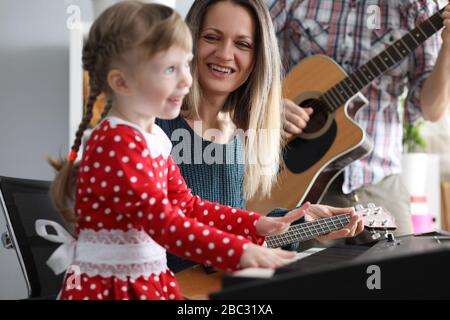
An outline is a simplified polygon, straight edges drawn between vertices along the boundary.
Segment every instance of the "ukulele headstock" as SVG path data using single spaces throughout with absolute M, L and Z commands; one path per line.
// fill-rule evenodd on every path
M 372 203 L 369 203 L 365 209 L 362 205 L 356 205 L 355 208 L 356 214 L 362 218 L 364 225 L 367 229 L 376 230 L 393 230 L 397 229 L 397 225 L 395 224 L 395 220 L 393 216 L 387 210 Z

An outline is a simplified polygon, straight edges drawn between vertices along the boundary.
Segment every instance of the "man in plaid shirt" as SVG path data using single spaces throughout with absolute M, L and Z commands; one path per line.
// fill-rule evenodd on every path
M 362 93 L 368 100 L 368 105 L 360 110 L 355 119 L 374 142 L 374 149 L 369 155 L 350 164 L 329 189 L 321 203 L 346 207 L 361 203 L 373 202 L 388 209 L 395 216 L 398 227 L 396 235 L 413 233 L 410 215 L 410 195 L 400 180 L 402 147 L 402 129 L 404 121 L 411 123 L 422 117 L 430 121 L 437 121 L 445 114 L 450 104 L 450 6 L 447 6 L 444 15 L 444 28 L 442 34 L 436 33 L 393 69 L 389 71 L 365 88 Z M 275 27 L 286 73 L 305 57 L 317 54 L 327 55 L 333 59 L 349 74 L 368 61 L 398 39 L 438 11 L 437 1 L 425 0 L 398 0 L 394 1 L 380 0 L 265 0 L 270 10 Z M 313 110 L 307 108 L 298 108 L 293 101 L 285 100 L 286 119 L 284 128 L 286 137 L 299 134 L 306 125 Z M 408 91 L 403 112 L 399 106 L 399 97 L 404 93 L 406 88 Z

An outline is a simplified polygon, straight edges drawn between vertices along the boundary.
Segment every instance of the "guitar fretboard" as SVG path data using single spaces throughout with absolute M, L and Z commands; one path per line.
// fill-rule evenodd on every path
M 443 20 L 440 14 L 445 10 L 442 9 L 400 39 L 396 41 L 385 50 L 365 64 L 358 68 L 355 72 L 344 79 L 331 88 L 319 98 L 327 104 L 326 112 L 330 113 L 335 111 L 358 92 L 383 74 L 409 55 L 420 45 L 443 27 Z
M 350 222 L 351 218 L 351 214 L 344 214 L 321 219 L 320 219 L 291 226 L 288 231 L 280 235 L 267 237 L 266 240 L 268 247 L 273 248 L 277 248 L 299 241 L 306 241 L 342 228 Z

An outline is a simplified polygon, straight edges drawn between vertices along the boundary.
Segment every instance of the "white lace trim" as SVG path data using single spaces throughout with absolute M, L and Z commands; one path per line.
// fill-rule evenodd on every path
M 151 275 L 158 275 L 167 269 L 166 250 L 158 244 L 147 234 L 143 231 L 138 231 L 134 229 L 125 232 L 121 230 L 104 230 L 96 231 L 89 229 L 81 230 L 77 241 L 73 266 L 79 267 L 81 273 L 86 274 L 91 277 L 96 276 L 109 277 L 113 276 L 125 281 L 128 277 L 136 279 L 142 276 L 147 277 Z

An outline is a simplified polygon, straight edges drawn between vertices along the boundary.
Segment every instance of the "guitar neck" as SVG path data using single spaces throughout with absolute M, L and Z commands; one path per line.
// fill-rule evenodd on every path
M 441 10 L 415 28 L 400 39 L 395 42 L 382 52 L 365 64 L 358 68 L 355 72 L 344 79 L 331 88 L 321 96 L 321 99 L 326 102 L 329 107 L 327 111 L 332 113 L 362 89 L 372 82 L 405 58 L 430 37 L 443 27 L 443 20 L 441 14 L 445 9 Z
M 309 240 L 329 233 L 341 229 L 351 221 L 351 214 L 344 214 L 330 217 L 293 225 L 289 228 L 287 232 L 280 235 L 267 237 L 266 240 L 267 246 L 271 248 L 277 248 L 296 242 Z

